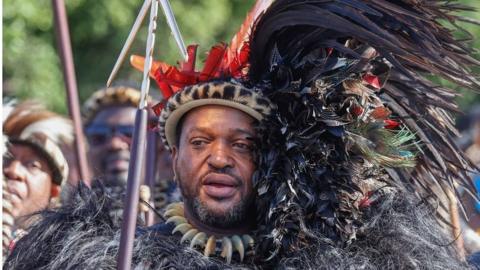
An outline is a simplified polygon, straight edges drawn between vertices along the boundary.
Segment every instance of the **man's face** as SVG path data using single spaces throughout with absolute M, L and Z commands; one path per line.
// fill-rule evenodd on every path
M 108 185 L 122 183 L 126 183 L 127 177 L 128 167 L 130 156 L 130 147 L 132 139 L 134 127 L 136 108 L 128 106 L 111 106 L 100 111 L 86 128 L 86 135 L 89 142 L 89 157 L 93 171 L 95 177 L 102 179 Z
M 254 199 L 252 184 L 252 176 L 255 169 L 254 154 L 254 140 L 255 136 L 254 119 L 241 111 L 228 107 L 213 105 L 198 107 L 191 111 L 184 117 L 181 133 L 177 146 L 172 147 L 174 170 L 177 176 L 185 203 L 186 209 L 198 219 L 208 225 L 226 228 L 245 221 L 247 211 L 252 208 Z
M 43 156 L 30 146 L 21 144 L 12 144 L 9 148 L 10 157 L 4 159 L 4 166 L 3 171 L 7 181 L 7 189 L 10 194 L 10 199 L 13 206 L 12 215 L 16 218 L 31 214 L 47 207 L 53 193 L 58 193 L 58 186 L 52 183 L 52 171 L 47 161 Z

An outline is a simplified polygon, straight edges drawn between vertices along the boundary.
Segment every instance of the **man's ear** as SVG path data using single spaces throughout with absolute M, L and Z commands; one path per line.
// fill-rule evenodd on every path
M 60 194 L 61 187 L 59 185 L 53 184 L 52 183 L 51 192 L 51 198 L 55 198 L 59 196 Z

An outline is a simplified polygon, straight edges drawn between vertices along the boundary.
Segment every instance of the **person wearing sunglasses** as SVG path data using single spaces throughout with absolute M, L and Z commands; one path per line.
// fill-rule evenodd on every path
M 88 155 L 94 179 L 99 178 L 108 186 L 116 185 L 119 183 L 126 183 L 130 153 L 130 146 L 132 141 L 133 129 L 135 118 L 135 107 L 137 91 L 131 88 L 126 88 L 122 87 L 107 91 L 101 90 L 97 92 L 86 102 L 87 110 L 90 114 L 85 123 L 85 134 L 89 144 Z M 96 108 L 88 107 L 93 102 L 104 105 Z M 120 95 L 126 97 L 125 99 L 119 99 Z
M 84 104 L 82 113 L 84 118 L 84 130 L 89 146 L 88 153 L 87 153 L 92 173 L 94 179 L 102 181 L 104 185 L 110 189 L 114 195 L 122 196 L 125 190 L 127 180 L 131 146 L 133 137 L 136 108 L 140 99 L 140 91 L 130 87 L 120 86 L 97 90 Z M 155 208 L 162 208 L 171 199 L 169 194 L 175 197 L 176 192 L 172 181 L 173 177 L 170 154 L 163 146 L 159 139 L 157 141 L 157 148 L 156 181 L 154 190 L 152 190 Z

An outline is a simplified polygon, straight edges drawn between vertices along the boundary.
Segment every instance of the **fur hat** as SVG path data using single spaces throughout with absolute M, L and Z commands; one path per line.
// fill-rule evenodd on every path
M 43 156 L 46 159 L 52 170 L 52 179 L 55 184 L 60 185 L 67 179 L 68 173 L 68 165 L 59 147 L 52 141 L 43 133 L 24 133 L 18 138 L 10 138 L 10 143 L 15 144 L 22 144 L 30 146 Z
M 60 148 L 60 144 L 71 144 L 73 141 L 73 129 L 71 121 L 45 109 L 42 105 L 32 102 L 24 102 L 17 105 L 11 112 L 5 120 L 3 127 L 4 134 L 8 137 L 8 141 L 13 144 L 17 143 L 27 145 L 33 148 L 45 157 L 52 170 L 52 179 L 55 184 L 60 185 L 68 178 L 68 165 Z
M 220 105 L 235 108 L 249 115 L 258 121 L 262 120 L 265 116 L 270 114 L 273 106 L 270 101 L 259 93 L 245 87 L 238 83 L 214 81 L 186 87 L 183 91 L 180 91 L 170 98 L 167 106 L 163 109 L 159 119 L 160 133 L 166 146 L 173 146 L 178 138 L 175 138 L 178 123 L 182 117 L 189 111 L 195 108 L 206 105 Z
M 124 106 L 137 107 L 140 100 L 140 91 L 134 88 L 123 86 L 118 86 L 114 87 L 110 87 L 105 89 L 100 89 L 94 92 L 85 102 L 82 109 L 82 114 L 84 126 L 90 123 L 97 113 L 102 110 L 109 106 Z

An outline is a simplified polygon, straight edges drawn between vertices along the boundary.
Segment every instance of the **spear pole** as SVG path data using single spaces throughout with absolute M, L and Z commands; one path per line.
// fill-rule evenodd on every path
M 151 207 L 155 207 L 154 201 L 155 195 L 154 197 L 156 177 L 157 151 L 157 140 L 156 131 L 152 131 L 148 131 L 147 140 L 147 153 L 145 175 L 145 184 L 149 186 L 152 195 L 149 202 Z M 145 219 L 145 221 L 147 226 L 150 226 L 154 224 L 154 212 L 150 207 Z
M 147 99 L 150 86 L 150 81 L 149 74 L 151 67 L 155 37 L 156 23 L 158 8 L 158 0 L 154 0 L 151 4 L 150 9 L 150 16 L 147 39 L 146 52 L 141 90 L 141 95 L 140 100 L 136 114 L 133 140 L 128 173 L 127 188 L 127 195 L 124 208 L 119 252 L 117 259 L 117 269 L 122 270 L 130 270 L 131 268 L 133 245 L 134 240 L 138 207 L 140 184 L 146 149 L 146 142 L 148 115 L 147 106 Z
M 185 60 L 187 59 L 186 49 L 175 21 L 168 0 L 145 0 L 143 5 L 126 42 L 112 72 L 109 77 L 107 84 L 112 82 L 120 67 L 143 20 L 146 14 L 147 7 L 150 7 L 150 18 L 149 23 L 145 58 L 140 100 L 136 114 L 135 125 L 128 175 L 127 186 L 127 194 L 123 213 L 123 217 L 119 251 L 117 259 L 117 269 L 123 270 L 127 270 L 131 269 L 132 255 L 138 207 L 140 184 L 146 149 L 148 113 L 146 106 L 150 82 L 149 75 L 151 67 L 155 38 L 156 22 L 158 13 L 159 1 L 160 1 L 169 25 Z
M 52 0 L 52 4 L 54 13 L 54 18 L 57 40 L 57 44 L 61 61 L 65 84 L 67 92 L 67 102 L 70 116 L 72 119 L 74 127 L 75 149 L 77 166 L 79 167 L 80 177 L 87 185 L 90 185 L 90 176 L 87 163 L 85 148 L 85 143 L 83 139 L 83 133 L 78 96 L 77 84 L 76 79 L 71 46 L 69 30 L 65 4 L 63 0 Z

